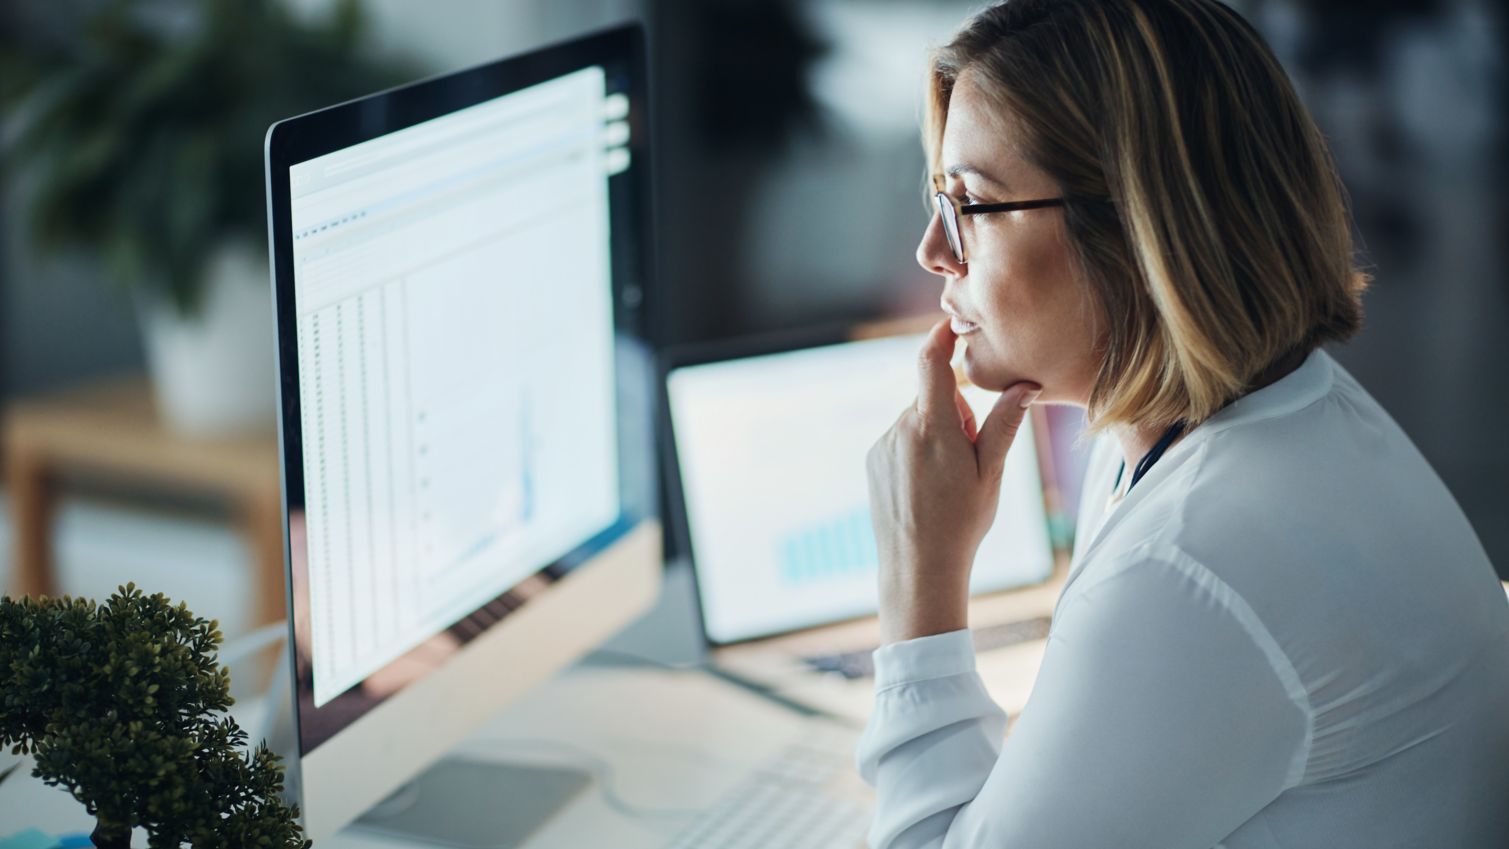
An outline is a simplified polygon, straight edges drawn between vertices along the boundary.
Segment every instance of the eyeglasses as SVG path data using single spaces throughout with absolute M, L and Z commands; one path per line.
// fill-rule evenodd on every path
M 1043 199 L 997 203 L 971 204 L 959 204 L 953 197 L 942 191 L 938 191 L 933 197 L 943 225 L 945 235 L 956 261 L 962 264 L 966 263 L 960 230 L 958 216 L 1014 211 L 1066 205 L 1066 198 Z

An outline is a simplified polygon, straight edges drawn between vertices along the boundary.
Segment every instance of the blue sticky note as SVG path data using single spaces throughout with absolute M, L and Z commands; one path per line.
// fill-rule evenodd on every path
M 58 845 L 57 839 L 36 829 L 26 829 L 5 838 L 0 838 L 0 849 L 55 849 Z

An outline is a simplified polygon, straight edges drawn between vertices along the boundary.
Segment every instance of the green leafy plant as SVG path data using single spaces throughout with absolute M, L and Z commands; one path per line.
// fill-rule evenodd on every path
M 35 184 L 28 216 L 34 241 L 45 251 L 82 250 L 100 256 L 110 279 L 164 294 L 186 315 L 194 313 L 202 294 L 204 270 L 211 253 L 227 237 L 265 246 L 264 135 L 273 121 L 395 85 L 418 75 L 410 66 L 377 60 L 360 50 L 361 21 L 356 0 L 340 0 L 326 20 L 304 21 L 273 0 L 107 0 L 83 5 L 27 0 L 35 19 L 55 22 L 0 30 L 0 100 L 16 123 L 6 165 Z
M 215 621 L 195 617 L 182 602 L 174 607 L 161 593 L 148 596 L 129 583 L 102 604 L 74 598 L 0 598 L 0 744 L 34 757 L 33 776 L 69 791 L 96 819 L 93 842 L 102 849 L 128 847 L 133 827 L 147 828 L 150 847 L 266 847 L 270 849 L 302 849 L 309 846 L 297 822 L 298 809 L 282 801 L 283 773 L 278 757 L 262 744 L 245 755 L 246 735 L 225 712 L 231 703 L 228 671 L 220 667 L 215 656 L 222 638 Z

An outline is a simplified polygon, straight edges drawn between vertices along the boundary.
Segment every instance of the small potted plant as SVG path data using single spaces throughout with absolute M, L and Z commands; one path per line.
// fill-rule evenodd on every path
M 195 617 L 183 604 L 172 606 L 162 594 L 146 595 L 129 583 L 102 604 L 71 598 L 0 598 L 0 742 L 34 758 L 33 776 L 65 789 L 97 819 L 91 839 L 99 849 L 128 848 L 134 827 L 147 829 L 150 847 L 263 847 L 267 849 L 303 849 L 309 846 L 297 821 L 298 809 L 282 800 L 283 772 L 278 757 L 262 744 L 245 754 L 246 734 L 225 712 L 231 704 L 228 673 L 215 658 L 222 637 L 215 621 Z
M 23 215 L 33 242 L 44 252 L 88 256 L 104 280 L 125 286 L 134 294 L 159 409 L 172 427 L 188 435 L 212 435 L 272 426 L 274 416 L 273 331 L 267 263 L 263 147 L 266 130 L 274 121 L 398 84 L 419 75 L 410 65 L 379 60 L 361 49 L 361 21 L 356 0 L 338 0 L 328 18 L 300 17 L 276 0 L 109 0 L 85 4 L 27 0 L 17 26 L 0 27 L 0 106 L 7 107 L 5 167 L 29 202 Z

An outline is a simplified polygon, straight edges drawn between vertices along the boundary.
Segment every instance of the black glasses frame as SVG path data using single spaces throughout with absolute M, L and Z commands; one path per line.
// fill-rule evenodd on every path
M 958 219 L 958 215 L 973 215 L 1024 210 L 1058 206 L 1064 206 L 1067 202 L 1067 198 L 1038 199 L 1012 202 L 969 204 L 962 204 L 942 190 L 934 194 L 934 201 L 943 224 L 944 233 L 956 261 L 962 264 L 968 263 L 964 253 Z

